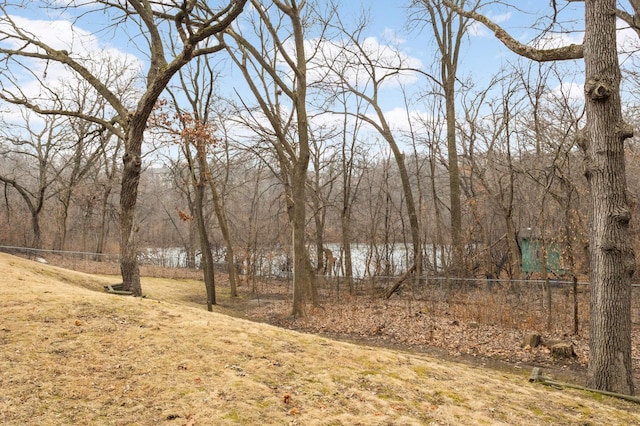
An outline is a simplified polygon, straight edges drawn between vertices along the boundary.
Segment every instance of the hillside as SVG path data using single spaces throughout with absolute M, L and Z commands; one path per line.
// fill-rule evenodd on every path
M 527 382 L 528 370 L 518 375 L 443 361 L 422 355 L 344 343 L 206 311 L 189 303 L 167 302 L 178 298 L 165 296 L 202 283 L 182 280 L 144 279 L 145 299 L 103 293 L 102 285 L 113 282 L 112 278 L 73 272 L 0 253 L 0 423 L 4 425 L 225 425 L 229 424 L 304 425 L 419 425 L 423 424 L 504 425 L 558 424 L 571 425 L 640 425 L 639 405 L 576 390 L 559 390 Z

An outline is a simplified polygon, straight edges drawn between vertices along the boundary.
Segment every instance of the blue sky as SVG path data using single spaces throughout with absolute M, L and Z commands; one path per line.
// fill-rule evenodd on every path
M 33 1 L 30 8 L 15 11 L 25 25 L 34 31 L 41 31 L 48 42 L 54 43 L 56 47 L 73 51 L 78 54 L 95 57 L 106 54 L 118 56 L 132 63 L 139 61 L 143 65 L 144 57 L 127 39 L 107 30 L 93 35 L 95 28 L 90 20 L 81 20 L 76 23 L 73 35 L 70 25 L 64 14 L 58 16 L 46 15 L 41 8 L 33 7 L 37 2 Z M 352 13 L 361 6 L 371 11 L 372 21 L 367 34 L 381 43 L 392 39 L 396 41 L 395 47 L 427 69 L 435 59 L 435 47 L 431 41 L 429 30 L 408 32 L 406 26 L 408 0 L 364 0 L 360 2 L 344 0 L 345 14 Z M 459 78 L 471 77 L 481 85 L 485 83 L 508 62 L 516 60 L 516 56 L 507 50 L 486 28 L 478 24 L 471 28 L 463 50 Z M 549 22 L 539 18 L 549 15 L 552 10 L 548 1 L 519 1 L 511 2 L 519 8 L 494 4 L 482 9 L 483 13 L 499 23 L 517 39 L 526 43 L 531 42 Z M 564 8 L 557 17 L 563 28 L 568 30 L 581 29 L 584 4 L 580 2 L 559 2 Z M 543 42 L 558 45 L 572 42 L 579 43 L 583 39 L 580 30 L 563 33 L 550 33 Z M 401 97 L 388 90 L 384 107 L 389 111 L 403 107 Z M 574 85 L 581 84 L 581 61 L 575 61 L 568 67 L 575 67 Z M 51 79 L 64 75 L 63 71 L 49 64 L 48 71 Z M 228 89 L 242 85 L 242 81 L 232 80 L 222 86 Z M 46 18 L 56 18 L 55 24 L 47 23 Z M 414 79 L 415 88 L 420 84 L 420 79 Z M 105 15 L 94 14 L 93 19 Z M 30 82 L 24 82 L 26 88 Z

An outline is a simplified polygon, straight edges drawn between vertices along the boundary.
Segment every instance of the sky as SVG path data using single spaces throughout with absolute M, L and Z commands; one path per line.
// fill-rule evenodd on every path
M 90 21 L 80 20 L 71 25 L 71 18 L 62 14 L 56 16 L 44 14 L 44 9 L 34 7 L 38 2 L 32 0 L 30 8 L 17 10 L 14 18 L 33 32 L 41 32 L 47 41 L 57 48 L 71 51 L 75 54 L 94 58 L 93 63 L 99 64 L 101 55 L 117 56 L 133 66 L 144 67 L 145 59 L 138 48 L 127 39 L 110 30 L 102 30 L 96 34 L 96 26 Z M 407 28 L 407 5 L 410 0 L 369 0 L 355 1 L 343 0 L 344 9 L 340 16 L 344 19 L 362 8 L 369 10 L 372 19 L 366 35 L 381 45 L 389 43 L 401 51 L 413 65 L 428 70 L 437 58 L 434 44 L 428 29 L 419 30 Z M 510 52 L 482 24 L 474 24 L 469 30 L 461 58 L 458 75 L 461 80 L 471 78 L 481 86 L 489 81 L 494 74 L 507 64 L 517 60 L 516 55 Z M 509 31 L 512 36 L 521 42 L 530 43 L 549 22 L 540 19 L 551 12 L 550 2 L 537 0 L 520 0 L 509 2 L 519 8 L 501 6 L 494 4 L 482 9 L 483 13 Z M 555 46 L 570 43 L 580 43 L 583 35 L 580 29 L 584 11 L 582 2 L 559 2 L 563 7 L 556 18 L 568 32 L 551 34 L 539 42 Z M 383 107 L 390 117 L 407 115 L 403 112 L 405 106 L 400 91 L 390 89 L 384 93 Z M 565 82 L 576 96 L 581 96 L 581 61 L 573 61 L 568 66 L 575 69 L 571 81 Z M 243 82 L 230 72 L 221 86 L 232 94 L 235 89 L 242 91 Z M 48 63 L 46 70 L 51 81 L 64 76 L 62 68 Z M 424 84 L 424 78 L 408 75 L 403 82 L 410 88 L 417 88 Z M 23 72 L 20 83 L 24 90 L 37 92 L 27 72 Z M 622 41 L 627 38 L 635 40 L 635 35 L 623 32 L 620 37 Z

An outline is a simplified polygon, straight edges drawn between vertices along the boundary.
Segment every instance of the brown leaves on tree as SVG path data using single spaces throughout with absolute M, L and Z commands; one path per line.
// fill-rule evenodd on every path
M 191 221 L 195 218 L 191 215 L 178 208 L 176 208 L 178 215 L 181 220 L 185 222 L 190 221 Z
M 176 145 L 185 146 L 195 146 L 199 155 L 205 155 L 218 145 L 221 140 L 216 134 L 218 129 L 215 124 L 205 121 L 188 112 L 174 112 L 168 111 L 168 101 L 161 99 L 156 102 L 153 113 L 149 121 L 149 126 L 165 132 Z

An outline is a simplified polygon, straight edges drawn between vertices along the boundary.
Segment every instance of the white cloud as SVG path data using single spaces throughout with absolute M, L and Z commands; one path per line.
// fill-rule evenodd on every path
M 490 34 L 490 33 L 484 25 L 476 21 L 473 21 L 469 26 L 467 30 L 468 34 L 473 37 L 485 37 Z
M 422 134 L 433 133 L 433 128 L 431 128 L 434 122 L 442 121 L 442 118 L 435 117 L 431 114 L 426 112 L 413 109 L 408 111 L 404 108 L 397 107 L 389 111 L 385 112 L 385 118 L 393 131 L 402 132 L 408 132 L 412 131 L 417 134 Z
M 45 43 L 49 46 L 57 50 L 65 50 L 76 54 L 83 55 L 91 51 L 96 51 L 99 47 L 95 37 L 89 32 L 71 24 L 71 22 L 64 20 L 55 20 L 51 21 L 39 20 L 35 20 L 18 16 L 10 16 L 17 27 L 30 36 Z M 10 27 L 8 23 L 0 20 L 0 30 L 2 33 L 15 34 L 14 29 Z M 23 43 L 14 39 L 6 38 L 2 41 L 13 48 L 21 47 Z M 35 51 L 37 50 L 34 46 L 31 50 Z
M 140 75 L 143 66 L 141 61 L 136 57 L 112 46 L 101 42 L 92 32 L 68 21 L 59 19 L 50 21 L 31 19 L 20 16 L 9 16 L 16 26 L 29 37 L 44 43 L 54 49 L 67 51 L 71 57 L 111 87 L 114 92 L 122 94 L 121 86 L 132 79 Z M 11 87 L 8 73 L 3 86 L 14 94 L 20 91 L 32 101 L 50 99 L 49 91 L 60 92 L 64 83 L 71 84 L 79 78 L 76 73 L 58 62 L 29 58 L 21 58 L 22 68 L 10 62 L 10 70 L 14 79 L 12 83 L 16 86 Z M 7 21 L 0 21 L 0 33 L 5 35 L 4 39 L 0 42 L 0 46 L 10 49 L 25 48 L 22 50 L 37 52 L 42 50 L 34 45 L 26 47 L 24 42 L 8 36 L 17 34 Z
M 505 13 L 493 15 L 488 15 L 489 18 L 494 22 L 498 24 L 509 21 L 510 20 L 512 16 L 511 12 L 507 12 Z
M 493 34 L 482 24 L 476 21 L 472 21 L 467 28 L 467 32 L 470 36 L 475 37 L 485 37 L 489 36 L 493 37 Z M 496 15 L 488 14 L 486 17 L 496 24 L 501 24 L 510 20 L 512 16 L 511 12 L 507 12 L 502 14 L 494 14 Z
M 551 90 L 551 91 L 547 96 L 550 100 L 554 98 L 572 100 L 580 100 L 580 101 L 584 99 L 584 92 L 583 87 L 581 84 L 574 82 L 560 82 L 560 84 Z
M 400 45 L 404 44 L 408 41 L 407 40 L 401 37 L 400 37 L 396 31 L 392 29 L 387 27 L 388 28 L 385 28 L 381 36 L 382 40 L 389 43 L 393 45 Z
M 550 49 L 559 48 L 564 46 L 568 46 L 572 44 L 581 44 L 583 40 L 581 39 L 583 38 L 581 33 L 557 33 L 555 34 L 547 34 L 540 38 L 535 40 L 532 44 L 534 48 L 545 49 Z

